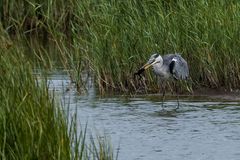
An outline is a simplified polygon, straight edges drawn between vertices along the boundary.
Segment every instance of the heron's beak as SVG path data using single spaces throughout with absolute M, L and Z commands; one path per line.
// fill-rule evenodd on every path
M 141 68 L 145 70 L 149 68 L 149 66 L 150 68 L 152 64 L 147 63 Z
M 142 68 L 142 69 L 146 70 L 147 69 L 157 62 L 158 61 L 155 61 L 151 62 L 149 64 L 149 62 L 145 64 Z
M 151 61 L 153 62 L 148 62 L 144 65 L 135 73 L 133 74 L 136 75 L 141 75 L 143 72 L 154 64 L 158 62 L 156 61 Z

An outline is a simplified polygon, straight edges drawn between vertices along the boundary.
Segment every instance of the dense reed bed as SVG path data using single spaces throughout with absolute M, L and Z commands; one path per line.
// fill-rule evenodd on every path
M 82 129 L 76 129 L 81 127 L 76 122 L 76 117 L 69 117 L 66 111 L 68 107 L 62 108 L 55 98 L 53 93 L 48 90 L 47 84 L 44 80 L 44 78 L 40 81 L 36 79 L 33 74 L 32 65 L 28 59 L 24 54 L 24 49 L 20 46 L 11 42 L 4 34 L 1 34 L 1 44 L 11 44 L 11 48 L 7 45 L 1 46 L 0 51 L 0 103 L 0 159 L 66 159 L 99 159 L 97 160 L 114 159 L 113 156 L 112 146 L 110 146 L 107 139 L 98 138 L 94 138 L 86 133 L 87 126 L 83 126 Z
M 235 89 L 240 87 L 240 77 L 239 73 L 240 51 L 239 42 L 240 2 L 235 0 L 202 0 L 198 1 L 178 0 L 146 0 L 140 1 L 136 0 L 126 1 L 89 0 L 65 1 L 61 0 L 57 1 L 47 0 L 42 1 L 34 0 L 13 2 L 6 0 L 1 5 L 1 18 L 4 28 L 12 35 L 20 34 L 31 35 L 35 35 L 56 43 L 63 59 L 66 67 L 75 70 L 72 77 L 78 78 L 79 72 L 79 68 L 90 68 L 95 77 L 96 84 L 102 92 L 114 89 L 122 91 L 137 90 L 141 83 L 133 78 L 133 74 L 148 58 L 152 52 L 158 52 L 164 54 L 176 52 L 180 52 L 184 58 L 188 61 L 190 67 L 191 81 L 194 88 L 201 87 L 215 88 L 222 87 L 226 89 Z M 147 82 L 148 89 L 156 90 L 156 84 L 152 75 L 147 73 Z

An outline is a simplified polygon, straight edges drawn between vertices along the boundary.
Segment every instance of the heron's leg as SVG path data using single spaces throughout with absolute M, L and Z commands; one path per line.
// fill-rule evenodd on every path
M 179 92 L 178 94 L 179 90 L 178 85 L 176 83 L 175 87 L 177 98 L 177 105 L 176 109 L 179 109 L 180 104 L 179 103 Z
M 163 81 L 161 87 L 162 85 L 161 89 L 162 87 L 162 109 L 164 109 L 164 103 L 166 90 L 166 83 L 164 82 Z

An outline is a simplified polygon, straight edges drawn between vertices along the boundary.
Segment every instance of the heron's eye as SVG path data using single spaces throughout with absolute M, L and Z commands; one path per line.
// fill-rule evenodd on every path
M 156 54 L 155 53 L 154 58 L 156 58 L 160 55 L 158 54 Z

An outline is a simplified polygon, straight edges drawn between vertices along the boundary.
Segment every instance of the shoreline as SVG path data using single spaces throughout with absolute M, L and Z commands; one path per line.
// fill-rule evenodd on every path
M 211 98 L 216 99 L 231 101 L 240 101 L 240 90 L 232 90 L 232 91 L 224 89 L 224 88 L 211 89 L 209 88 L 199 88 L 201 89 L 196 89 L 193 93 L 194 96 L 200 96 L 205 97 L 203 96 Z

